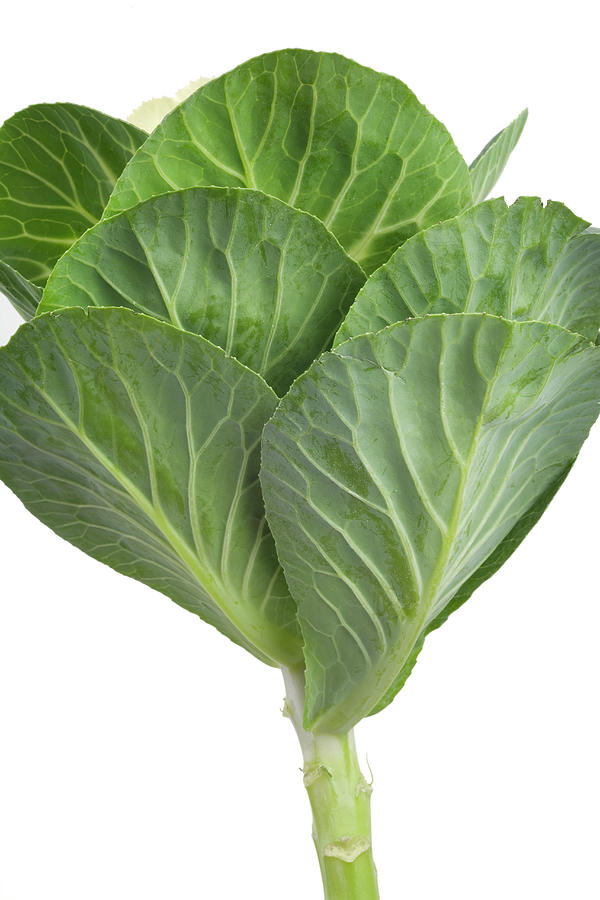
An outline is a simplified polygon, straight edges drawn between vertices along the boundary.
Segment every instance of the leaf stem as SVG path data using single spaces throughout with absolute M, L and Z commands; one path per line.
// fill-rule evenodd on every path
M 292 719 L 302 749 L 304 781 L 313 813 L 313 836 L 320 864 L 325 900 L 379 900 L 376 871 L 372 855 L 370 802 L 371 786 L 362 775 L 358 762 L 353 732 L 338 734 L 314 734 L 305 730 L 302 723 L 305 689 L 303 669 L 284 669 L 283 673 L 286 689 L 286 703 L 284 712 Z

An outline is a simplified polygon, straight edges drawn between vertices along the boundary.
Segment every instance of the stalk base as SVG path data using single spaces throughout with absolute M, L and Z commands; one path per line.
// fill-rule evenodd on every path
M 286 688 L 286 712 L 292 720 L 302 748 L 304 781 L 313 813 L 313 836 L 321 870 L 325 900 L 379 900 L 376 871 L 372 856 L 370 800 L 371 788 L 362 775 L 358 762 L 353 733 L 339 734 L 315 734 L 305 731 L 302 724 L 304 701 L 304 672 L 297 670 L 283 669 Z

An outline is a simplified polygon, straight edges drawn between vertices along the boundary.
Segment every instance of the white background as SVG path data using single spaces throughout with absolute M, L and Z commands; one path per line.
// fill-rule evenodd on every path
M 0 623 L 0 900 L 281 900 L 308 900 L 322 896 L 291 725 L 279 715 L 283 691 L 278 676 L 165 598 L 84 556 L 39 524 L 3 486 L 0 495 L 1 582 Z M 598 856 L 600 792 L 598 712 L 600 613 L 597 579 L 600 431 L 597 426 L 560 496 L 509 563 L 429 641 L 406 688 L 388 710 L 359 726 L 358 741 L 374 772 L 374 839 L 383 900 L 599 900 Z M 590 20 L 596 3 L 444 2 L 329 4 L 324 1 L 231 3 L 34 3 L 8 4 L 2 14 L 0 120 L 32 102 L 70 100 L 123 116 L 146 97 L 172 92 L 200 75 L 217 75 L 252 55 L 289 45 L 337 51 L 402 78 L 447 126 L 469 162 L 495 132 L 528 104 L 530 122 L 497 190 L 511 200 L 523 193 L 562 200 L 580 215 L 600 225 L 597 33 Z M 5 342 L 19 322 L 7 304 L 0 308 L 0 336 Z

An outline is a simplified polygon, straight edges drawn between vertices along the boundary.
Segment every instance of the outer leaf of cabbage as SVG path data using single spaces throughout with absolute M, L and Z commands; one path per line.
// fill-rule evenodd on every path
M 0 350 L 0 476 L 35 516 L 72 544 L 124 574 L 148 584 L 195 613 L 264 661 L 294 664 L 302 657 L 294 611 L 266 524 L 258 479 L 259 445 L 263 426 L 278 400 L 263 380 L 204 339 L 126 309 L 90 309 L 88 313 L 78 308 L 42 316 L 21 327 L 7 347 Z
M 553 486 L 576 455 L 600 409 L 600 350 L 579 336 L 551 324 L 511 322 L 482 314 L 455 314 L 415 319 L 348 342 L 322 357 L 293 386 L 264 430 L 261 477 L 268 518 L 290 589 L 298 605 L 307 662 L 306 725 L 318 731 L 344 731 L 385 701 L 430 626 L 448 609 L 463 588 L 529 511 Z

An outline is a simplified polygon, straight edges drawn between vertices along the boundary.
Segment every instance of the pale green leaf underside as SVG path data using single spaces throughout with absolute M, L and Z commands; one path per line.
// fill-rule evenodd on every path
M 44 285 L 56 261 L 81 233 L 99 220 L 116 181 L 127 162 L 147 135 L 132 125 L 89 108 L 66 103 L 33 105 L 9 118 L 0 129 L 0 259 L 37 286 Z
M 281 395 L 330 343 L 366 276 L 318 219 L 259 192 L 235 188 L 198 188 L 161 195 L 90 229 L 60 260 L 48 282 L 39 313 L 67 306 L 126 306 L 205 337 L 258 373 Z
M 334 342 L 339 344 L 351 337 L 374 331 L 409 317 L 442 312 L 486 312 L 516 320 L 535 320 L 554 323 L 594 340 L 600 326 L 600 234 L 582 233 L 587 224 L 561 204 L 551 201 L 544 207 L 538 198 L 520 198 L 509 208 L 502 199 L 489 200 L 440 225 L 434 226 L 410 239 L 367 282 L 355 301 Z
M 260 658 L 291 662 L 301 657 L 295 614 L 265 521 L 258 476 L 260 431 L 276 405 L 276 396 L 260 378 L 202 338 L 125 309 L 74 309 L 41 317 L 21 327 L 8 346 L 0 351 L 0 476 L 34 514 L 66 540 L 120 572 L 144 582 L 200 616 Z
M 10 266 L 0 259 L 0 292 L 8 298 L 14 307 L 25 320 L 29 320 L 34 317 L 42 295 L 42 289 L 31 282 Z
M 205 85 L 177 108 L 156 129 L 125 170 L 116 186 L 106 212 L 111 216 L 166 190 L 204 185 L 237 186 L 259 189 L 319 217 L 367 272 L 376 269 L 408 236 L 469 206 L 472 200 L 469 170 L 444 126 L 433 117 L 402 82 L 335 54 L 296 50 L 285 50 L 257 57 Z
M 490 140 L 473 162 L 469 168 L 472 186 L 473 202 L 478 203 L 487 197 L 496 184 L 505 167 L 507 162 L 521 135 L 527 120 L 528 112 L 525 108 L 519 116 Z
M 307 724 L 319 730 L 345 730 L 377 707 L 394 684 L 428 626 L 441 615 L 459 591 L 576 456 L 598 412 L 600 396 L 600 351 L 582 338 L 556 326 L 530 322 L 516 323 L 485 315 L 439 315 L 399 323 L 379 333 L 356 338 L 323 357 L 296 382 L 264 430 L 261 477 L 268 518 L 290 589 L 297 603 L 304 637 L 308 679 Z

